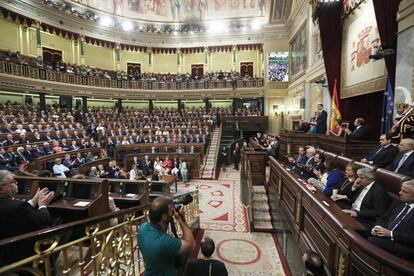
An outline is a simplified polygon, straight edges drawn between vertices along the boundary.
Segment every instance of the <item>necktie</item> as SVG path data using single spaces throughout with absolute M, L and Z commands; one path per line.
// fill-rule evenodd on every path
M 405 217 L 410 209 L 410 207 L 407 203 L 405 206 L 405 207 L 395 219 L 389 224 L 388 229 L 392 231 L 393 230 L 394 230 Z
M 384 147 L 382 145 L 369 159 L 372 161 L 373 160 L 376 155 L 377 157 L 377 153 L 378 155 Z
M 395 168 L 394 172 L 398 172 L 400 168 L 408 157 L 407 153 L 406 155 L 405 153 L 402 158 L 400 160 L 398 164 L 396 170 Z

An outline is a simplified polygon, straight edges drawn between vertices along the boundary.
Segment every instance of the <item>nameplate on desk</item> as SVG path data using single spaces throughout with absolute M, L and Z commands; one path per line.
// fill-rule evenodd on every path
M 290 171 L 290 169 L 288 168 L 285 169 L 288 171 Z
M 322 201 L 323 203 L 324 204 L 329 207 L 330 206 L 326 201 Z
M 128 193 L 130 194 L 126 194 L 126 197 L 135 197 L 136 195 L 137 194 Z
M 79 207 L 84 207 L 89 205 L 90 203 L 91 202 L 80 201 L 76 203 L 72 206 Z

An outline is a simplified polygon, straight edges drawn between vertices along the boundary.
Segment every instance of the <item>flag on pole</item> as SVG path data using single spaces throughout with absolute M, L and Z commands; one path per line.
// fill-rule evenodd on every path
M 384 92 L 383 110 L 382 114 L 381 125 L 381 134 L 385 134 L 389 132 L 392 126 L 393 121 L 394 103 L 394 92 L 391 83 L 390 79 L 388 79 L 387 82 L 386 88 Z
M 330 126 L 330 130 L 334 129 L 337 120 L 341 120 L 341 114 L 339 108 L 339 103 L 337 89 L 337 81 L 335 78 L 334 84 L 332 101 L 331 106 L 331 113 Z

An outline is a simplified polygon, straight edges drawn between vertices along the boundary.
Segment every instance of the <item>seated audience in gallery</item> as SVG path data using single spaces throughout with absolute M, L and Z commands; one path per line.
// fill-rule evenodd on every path
M 387 165 L 387 169 L 407 176 L 414 177 L 414 139 L 407 138 L 401 140 L 398 146 L 399 152 L 396 156 L 393 162 L 388 166 Z
M 329 197 L 332 195 L 333 189 L 334 187 L 343 181 L 343 176 L 342 172 L 338 169 L 339 165 L 335 159 L 329 159 L 325 161 L 325 165 L 326 169 L 324 173 L 316 170 L 313 171 L 317 178 L 312 178 L 308 179 L 308 183 L 312 184 L 316 189 L 320 191 L 324 194 Z
M 329 131 L 330 135 L 336 136 L 338 137 L 343 136 L 344 133 L 342 125 L 342 120 L 337 120 L 336 119 L 335 124 L 334 128 L 333 128 Z
M 347 139 L 354 140 L 368 140 L 369 138 L 370 130 L 369 126 L 365 124 L 365 120 L 362 118 L 356 118 L 354 122 L 354 128 L 352 131 L 348 128 L 345 128 L 344 133 L 345 131 L 345 136 Z
M 411 261 L 414 261 L 414 200 L 414 180 L 410 180 L 403 183 L 399 192 L 400 200 L 395 200 L 381 217 L 375 222 L 374 226 L 371 230 L 371 236 L 367 239 L 377 246 L 395 255 Z
M 391 203 L 391 200 L 387 192 L 382 185 L 377 182 L 376 183 L 374 170 L 370 168 L 361 168 L 356 171 L 358 177 L 351 188 L 352 192 L 350 203 L 351 203 L 351 209 L 344 209 L 343 211 L 353 217 L 368 229 L 371 229 L 376 220 L 384 213 Z
M 357 167 L 355 163 L 351 162 L 346 165 L 345 170 L 345 178 L 343 182 L 339 183 L 334 187 L 332 191 L 331 200 L 335 201 L 337 205 L 341 207 L 343 209 L 350 209 L 351 205 L 350 201 L 352 194 L 352 187 L 357 177 L 356 173 L 357 171 Z
M 394 160 L 398 152 L 398 148 L 392 144 L 392 134 L 388 133 L 380 136 L 379 139 L 380 144 L 370 151 L 366 157 L 361 160 L 362 163 L 366 163 L 377 167 L 384 168 L 391 164 Z

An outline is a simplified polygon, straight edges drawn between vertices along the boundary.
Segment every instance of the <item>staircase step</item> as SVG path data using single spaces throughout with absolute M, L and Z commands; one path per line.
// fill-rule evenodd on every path
M 252 186 L 254 194 L 255 193 L 266 193 L 265 187 L 263 186 Z
M 253 204 L 253 211 L 269 212 L 269 210 L 270 210 L 268 205 L 267 204 L 263 204 L 257 205 L 259 204 Z
M 253 221 L 271 221 L 271 217 L 269 213 L 267 212 L 253 212 Z
M 268 230 L 272 230 L 273 228 L 272 223 L 267 221 L 256 221 L 258 222 L 254 222 L 254 227 L 255 229 Z
M 253 201 L 263 201 L 267 203 L 268 202 L 268 198 L 267 195 L 263 194 L 253 194 Z

